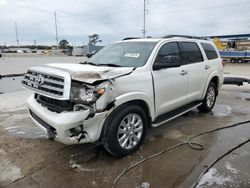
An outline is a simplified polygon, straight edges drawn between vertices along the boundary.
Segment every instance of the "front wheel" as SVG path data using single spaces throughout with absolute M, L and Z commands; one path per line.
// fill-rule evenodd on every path
M 202 102 L 202 103 L 198 108 L 200 112 L 210 112 L 214 106 L 214 105 L 216 101 L 217 93 L 216 95 L 217 91 L 216 85 L 212 82 L 210 82 L 210 83 L 207 90 L 205 97 Z
M 106 121 L 104 125 L 101 140 L 104 147 L 108 152 L 115 156 L 119 157 L 123 157 L 132 153 L 138 149 L 142 143 L 145 137 L 147 126 L 147 118 L 145 113 L 143 109 L 136 105 L 132 105 L 126 104 L 128 105 L 123 105 L 114 110 L 110 115 Z

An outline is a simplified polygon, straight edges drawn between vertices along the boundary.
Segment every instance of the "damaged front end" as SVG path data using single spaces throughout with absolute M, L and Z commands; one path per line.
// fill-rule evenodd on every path
M 70 95 L 69 100 L 60 100 L 51 98 L 37 93 L 28 99 L 28 103 L 30 114 L 34 122 L 47 134 L 49 139 L 54 139 L 65 144 L 72 145 L 70 144 L 86 143 L 93 142 L 99 139 L 101 132 L 103 123 L 112 110 L 111 110 L 114 106 L 114 91 L 111 80 L 89 84 L 83 82 L 72 80 L 71 83 Z M 48 134 L 52 131 L 53 129 L 53 134 Z
M 48 107 L 45 103 L 42 103 L 38 100 L 33 95 L 28 98 L 27 103 L 29 109 L 30 115 L 35 124 L 46 134 L 47 134 L 49 139 L 56 140 L 60 142 L 68 145 L 93 142 L 99 139 L 101 132 L 102 126 L 106 118 L 109 114 L 111 110 L 107 111 L 97 112 L 93 113 L 90 107 L 83 109 L 75 111 L 71 110 L 65 110 L 61 112 L 56 112 L 52 106 Z M 62 103 L 66 101 L 60 101 Z M 91 118 L 90 114 L 93 114 Z M 53 134 L 49 133 L 53 132 Z
M 49 64 L 30 68 L 23 78 L 22 83 L 24 88 L 31 90 L 35 92 L 27 101 L 31 117 L 37 126 L 47 134 L 50 139 L 54 139 L 68 145 L 73 144 L 93 142 L 99 139 L 104 121 L 111 112 L 114 105 L 116 94 L 114 83 L 117 78 L 127 75 L 133 72 L 134 68 L 125 68 L 97 67 L 88 65 L 72 64 L 68 65 L 62 64 Z

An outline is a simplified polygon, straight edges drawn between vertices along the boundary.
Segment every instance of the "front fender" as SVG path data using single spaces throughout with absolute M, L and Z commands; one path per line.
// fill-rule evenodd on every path
M 149 113 L 153 120 L 155 117 L 154 108 L 154 104 L 153 97 L 151 97 L 148 95 L 142 92 L 131 92 L 129 93 L 123 94 L 115 98 L 115 106 L 118 106 L 128 102 L 130 102 L 134 100 L 140 100 L 146 103 L 147 107 L 148 107 Z

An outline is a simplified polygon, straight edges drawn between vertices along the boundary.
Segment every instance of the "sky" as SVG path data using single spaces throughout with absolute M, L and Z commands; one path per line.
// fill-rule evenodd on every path
M 143 26 L 143 6 L 144 0 L 59 0 L 0 0 L 0 46 L 5 44 L 10 45 L 16 45 L 15 21 L 16 22 L 20 45 L 33 45 L 35 40 L 37 45 L 51 45 L 56 44 L 55 29 L 55 11 L 57 16 L 58 30 L 59 41 L 65 38 L 72 45 L 80 45 L 88 43 L 88 36 L 92 34 L 97 34 L 99 35 L 103 45 L 109 44 L 127 37 L 141 37 Z M 146 3 L 146 36 L 159 37 L 170 34 L 181 34 L 201 36 L 229 34 L 241 34 L 250 33 L 250 0 L 148 0 Z

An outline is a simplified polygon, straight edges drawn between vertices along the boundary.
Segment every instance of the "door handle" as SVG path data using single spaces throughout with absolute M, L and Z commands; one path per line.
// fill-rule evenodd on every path
M 210 66 L 209 65 L 205 65 L 204 69 L 206 69 L 206 70 L 210 68 Z
M 180 73 L 180 75 L 184 75 L 188 73 L 188 71 L 186 70 L 182 70 Z

